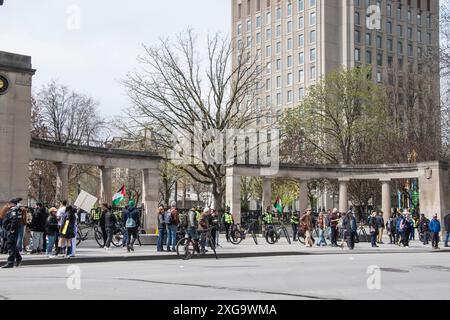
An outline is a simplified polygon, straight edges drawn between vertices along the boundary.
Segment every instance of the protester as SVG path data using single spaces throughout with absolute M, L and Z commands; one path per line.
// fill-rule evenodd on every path
M 65 220 L 66 212 L 67 201 L 63 200 L 62 202 L 61 200 L 60 206 L 56 214 L 58 222 L 58 245 L 57 249 L 56 254 L 57 255 L 61 253 L 65 256 L 65 242 L 63 238 L 60 233 L 62 226 L 63 221 Z
M 347 239 L 347 244 L 349 249 L 353 251 L 355 244 L 355 237 L 357 237 L 357 225 L 355 217 L 353 215 L 352 211 L 349 211 L 346 215 L 344 214 L 342 225 L 344 232 L 344 239 Z
M 423 235 L 422 236 L 423 245 L 428 245 L 429 239 L 429 223 L 430 223 L 429 219 L 426 218 L 424 214 L 421 214 L 418 226 L 419 235 Z
M 378 247 L 377 242 L 378 225 L 376 220 L 377 214 L 376 210 L 375 212 L 374 210 L 369 218 L 369 231 L 371 238 L 371 243 L 372 247 Z
M 176 239 L 177 227 L 179 222 L 179 218 L 178 213 L 176 206 L 176 202 L 172 202 L 171 204 L 171 208 L 164 214 L 164 221 L 166 225 L 167 231 L 167 252 L 176 251 Z
M 311 209 L 307 209 L 304 215 L 301 217 L 300 222 L 302 226 L 302 228 L 305 232 L 305 243 L 307 247 L 312 247 L 314 242 L 312 237 L 313 223 L 311 213 Z
M 65 209 L 64 215 L 60 216 L 63 218 L 59 232 L 60 236 L 60 247 L 62 251 L 63 256 L 71 257 L 71 251 L 72 239 L 76 237 L 75 229 L 76 227 L 76 213 L 75 209 L 71 206 L 66 206 Z M 57 251 L 56 256 L 61 252 Z
M 319 215 L 317 222 L 318 234 L 318 238 L 316 241 L 316 245 L 319 246 L 327 246 L 327 243 L 325 239 L 324 234 L 326 226 L 326 219 L 324 213 L 325 212 L 320 212 Z
M 450 233 L 450 213 L 446 215 L 444 219 L 444 224 L 446 232 L 445 243 L 445 247 L 449 247 Z
M 163 207 L 159 207 L 158 210 L 158 217 L 157 215 L 158 221 L 158 232 L 157 247 L 157 251 L 159 252 L 163 252 L 164 250 L 163 248 L 164 240 L 166 232 L 166 225 L 164 221 L 164 209 Z
M 438 219 L 438 215 L 436 214 L 434 214 L 433 218 L 430 222 L 429 226 L 431 234 L 432 240 L 432 247 L 435 249 L 439 249 L 438 245 L 439 243 L 439 234 L 441 231 L 441 225 L 439 220 Z
M 105 246 L 105 250 L 110 250 L 110 246 L 113 238 L 115 229 L 116 229 L 117 219 L 115 215 L 111 212 L 111 208 L 110 207 L 107 203 L 103 203 L 102 206 L 102 212 L 104 213 L 105 219 L 105 227 L 107 236 L 107 240 Z
M 126 226 L 123 231 L 122 246 L 123 247 L 127 247 L 128 242 L 129 238 L 129 236 Z M 126 221 L 124 217 L 127 212 L 129 208 L 129 205 L 126 205 L 122 210 L 121 215 L 123 224 L 125 225 Z M 135 206 L 134 200 L 129 200 L 132 201 L 133 207 Z
M 43 238 L 45 230 L 46 223 L 48 215 L 47 209 L 45 209 L 42 203 L 37 203 L 37 207 L 33 214 L 30 228 L 32 233 L 32 238 L 33 246 L 31 254 L 41 253 L 43 249 Z
M 46 221 L 46 225 L 45 227 L 47 238 L 47 242 L 46 253 L 48 257 L 55 257 L 52 255 L 53 249 L 53 247 L 55 244 L 58 231 L 58 223 L 56 215 L 57 211 L 57 209 L 53 207 L 49 211 L 49 215 Z
M 386 223 L 386 230 L 387 230 L 390 241 L 390 244 L 395 244 L 396 242 L 396 219 L 395 215 L 392 215 L 388 220 Z
M 375 218 L 376 220 L 378 234 L 377 235 L 377 243 L 380 244 L 384 244 L 382 240 L 383 240 L 384 226 L 384 222 L 383 213 L 384 212 L 380 211 Z
M 336 247 L 339 245 L 337 244 L 338 228 L 339 219 L 338 212 L 338 208 L 337 210 L 336 208 L 332 210 L 328 217 L 328 221 L 331 233 L 331 243 L 332 247 Z
M 209 227 L 209 217 L 211 213 L 210 209 L 209 208 L 205 208 L 198 222 L 198 229 L 200 236 L 200 245 L 201 249 L 200 253 L 204 254 L 205 253 L 207 252 L 206 248 L 206 236 L 207 236 L 206 232 Z
M 134 244 L 138 236 L 138 229 L 140 226 L 140 217 L 139 212 L 135 206 L 135 202 L 131 199 L 128 204 L 127 209 L 123 216 L 123 220 L 125 223 L 125 227 L 127 230 L 128 237 L 127 242 L 127 252 L 134 251 Z
M 400 227 L 400 229 L 402 233 L 402 243 L 405 248 L 409 248 L 409 242 L 410 234 L 413 224 L 412 220 L 409 213 L 407 212 L 405 212 L 405 217 L 402 221 Z

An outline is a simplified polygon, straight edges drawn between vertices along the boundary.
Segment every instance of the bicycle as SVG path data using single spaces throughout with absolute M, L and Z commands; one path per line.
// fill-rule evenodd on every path
M 200 246 L 200 241 L 203 237 L 207 238 L 205 240 L 209 245 L 212 250 L 217 260 L 218 258 L 212 238 L 211 233 L 212 228 L 208 228 L 200 232 L 200 240 L 195 240 L 190 237 L 188 233 L 186 233 L 185 237 L 179 240 L 176 246 L 176 250 L 178 257 L 184 260 L 188 260 L 197 254 L 201 253 L 199 246 Z
M 281 225 L 277 227 L 276 225 L 268 225 L 266 230 L 265 233 L 265 238 L 267 243 L 272 245 L 278 242 L 281 237 L 282 233 L 285 236 L 288 243 L 291 244 L 291 240 L 288 232 L 284 224 L 281 224 Z
M 256 245 L 258 245 L 257 237 L 254 231 L 256 223 L 259 220 L 251 219 L 248 224 L 246 228 L 244 230 L 239 224 L 231 226 L 229 236 L 231 244 L 237 245 L 241 243 L 246 237 L 247 233 L 251 232 L 252 236 L 253 239 Z
M 364 224 L 359 224 L 359 227 L 357 233 L 358 240 L 360 237 L 364 237 L 363 238 L 366 242 L 370 242 L 370 237 L 366 232 L 366 230 Z
M 93 222 L 92 222 L 88 224 L 87 223 L 85 228 L 83 228 L 79 227 L 77 231 L 76 242 L 77 240 L 76 245 L 78 246 L 80 245 L 82 241 L 84 241 L 88 240 L 90 234 L 93 229 L 94 234 L 94 238 L 99 246 L 103 248 L 103 235 L 99 228 L 97 224 Z M 83 230 L 88 230 L 84 233 L 83 234 Z
M 302 245 L 305 245 L 306 241 L 306 234 L 304 230 L 305 229 L 303 229 L 299 227 L 297 233 L 296 237 L 298 242 Z M 313 243 L 315 243 L 314 234 L 318 239 L 319 237 L 319 232 L 318 228 L 314 228 L 313 232 L 312 230 L 311 233 L 311 238 Z

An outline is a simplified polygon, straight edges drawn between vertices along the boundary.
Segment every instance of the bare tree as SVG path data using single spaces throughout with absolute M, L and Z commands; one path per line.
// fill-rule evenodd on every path
M 256 58 L 239 49 L 234 50 L 229 40 L 217 35 L 208 38 L 206 63 L 202 61 L 198 52 L 196 37 L 190 29 L 186 34 L 179 35 L 175 41 L 161 40 L 159 45 L 152 47 L 144 46 L 144 54 L 138 59 L 142 66 L 140 70 L 129 73 L 123 82 L 133 103 L 129 113 L 131 118 L 142 127 L 150 128 L 155 135 L 154 140 L 160 147 L 169 150 L 174 150 L 173 134 L 181 129 L 192 137 L 198 138 L 194 129 L 196 123 L 201 123 L 203 133 L 211 128 L 221 131 L 228 129 L 241 129 L 255 122 L 260 115 L 257 111 L 257 91 L 259 87 L 259 76 L 261 71 Z M 216 207 L 221 210 L 223 201 L 225 168 L 223 163 L 219 162 L 212 163 L 203 159 L 195 159 L 198 161 L 183 164 L 179 167 L 196 181 L 204 184 L 211 185 Z M 201 145 L 204 151 L 212 141 L 201 139 Z M 234 53 L 236 58 L 236 64 L 231 66 L 231 59 Z

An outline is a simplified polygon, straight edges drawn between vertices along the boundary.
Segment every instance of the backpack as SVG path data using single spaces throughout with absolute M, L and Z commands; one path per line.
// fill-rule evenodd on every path
M 172 221 L 172 215 L 170 211 L 168 211 L 164 213 L 164 217 L 163 220 L 166 225 L 170 225 Z
M 126 220 L 126 223 L 125 227 L 128 228 L 135 228 L 136 226 L 136 222 L 131 216 Z
M 186 214 L 180 214 L 179 217 L 179 226 L 182 228 L 187 228 L 188 226 L 188 215 Z

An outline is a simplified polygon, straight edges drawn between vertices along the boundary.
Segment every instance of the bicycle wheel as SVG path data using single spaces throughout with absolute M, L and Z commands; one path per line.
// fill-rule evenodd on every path
M 96 229 L 94 233 L 94 236 L 96 241 L 99 246 L 99 247 L 103 247 L 103 236 L 101 232 L 97 229 Z
M 241 231 L 239 230 L 232 230 L 230 233 L 230 242 L 235 245 L 237 245 L 241 243 L 243 239 L 243 235 Z
M 187 238 L 182 238 L 184 239 L 179 240 L 176 246 L 176 248 L 177 256 L 184 260 L 189 260 L 195 253 L 195 246 L 193 241 L 192 240 Z
M 266 231 L 266 233 L 265 238 L 267 243 L 272 245 L 276 243 L 278 241 L 278 237 L 277 233 L 273 230 L 269 231 Z
M 79 246 L 83 239 L 83 237 L 80 229 L 78 229 L 76 239 L 76 245 Z
M 285 236 L 288 243 L 289 244 L 291 244 L 291 240 L 288 232 L 286 228 L 284 227 L 283 226 L 282 230 L 284 234 L 284 236 Z
M 256 234 L 253 232 L 252 233 L 252 237 L 256 245 L 258 245 L 258 242 Z
M 121 230 L 117 230 L 119 231 L 115 232 L 112 238 L 112 244 L 116 247 L 122 247 L 123 240 L 124 236 L 123 235 L 123 231 Z

